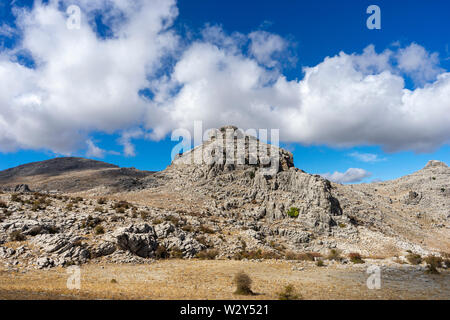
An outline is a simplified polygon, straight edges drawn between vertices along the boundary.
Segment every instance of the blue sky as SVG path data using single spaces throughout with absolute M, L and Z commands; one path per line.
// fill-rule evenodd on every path
M 20 100 L 21 113 L 12 120 L 6 116 L 12 112 L 3 107 L 3 120 L 8 129 L 0 132 L 0 169 L 68 154 L 98 159 L 123 166 L 149 170 L 162 170 L 170 163 L 170 153 L 176 142 L 170 141 L 170 131 L 189 123 L 190 119 L 204 120 L 206 125 L 222 125 L 235 119 L 237 125 L 281 127 L 282 145 L 293 152 L 296 166 L 308 172 L 317 174 L 340 172 L 340 181 L 366 182 L 396 178 L 422 168 L 428 160 L 435 159 L 450 163 L 449 128 L 450 101 L 431 101 L 430 121 L 420 124 L 421 114 L 408 112 L 410 118 L 416 115 L 420 119 L 401 119 L 404 123 L 392 125 L 372 134 L 364 129 L 363 115 L 360 124 L 341 129 L 324 128 L 324 134 L 313 128 L 306 134 L 294 125 L 283 135 L 287 114 L 297 107 L 291 103 L 281 106 L 287 98 L 270 99 L 287 92 L 278 88 L 267 90 L 272 110 L 281 110 L 272 118 L 245 122 L 246 118 L 254 119 L 253 110 L 242 109 L 242 118 L 234 112 L 211 106 L 185 109 L 189 96 L 197 99 L 192 105 L 211 100 L 196 89 L 200 81 L 190 68 L 197 57 L 207 51 L 195 45 L 217 45 L 211 54 L 199 57 L 215 59 L 217 51 L 230 72 L 237 72 L 254 62 L 261 68 L 254 75 L 274 78 L 262 86 L 259 92 L 263 92 L 281 77 L 300 90 L 306 67 L 322 66 L 326 57 L 334 57 L 341 52 L 363 58 L 354 58 L 360 69 L 372 58 L 363 55 L 363 50 L 372 44 L 379 60 L 385 50 L 390 50 L 389 66 L 377 59 L 376 71 L 363 71 L 366 81 L 373 75 L 379 76 L 378 81 L 404 81 L 404 88 L 415 93 L 428 86 L 437 87 L 437 77 L 450 71 L 450 4 L 446 1 L 257 1 L 215 1 L 199 0 L 179 1 L 168 8 L 158 1 L 143 8 L 149 11 L 148 20 L 121 30 L 127 18 L 138 20 L 140 16 L 128 8 L 116 15 L 113 2 L 107 6 L 88 7 L 84 1 L 63 1 L 55 7 L 65 19 L 64 9 L 72 3 L 80 5 L 83 18 L 90 22 L 81 28 L 88 36 L 91 29 L 97 38 L 87 43 L 83 50 L 93 50 L 87 56 L 90 65 L 80 59 L 75 67 L 88 70 L 76 76 L 68 70 L 65 80 L 76 84 L 99 76 L 99 86 L 110 81 L 133 99 L 140 91 L 141 97 L 131 106 L 119 99 L 105 101 L 105 107 L 95 113 L 89 103 L 66 116 L 71 118 L 65 125 L 65 109 L 56 104 L 67 104 L 71 110 L 85 104 L 85 100 L 97 101 L 97 96 L 81 95 L 74 106 L 59 97 L 59 87 L 47 85 L 57 79 L 53 71 L 61 68 L 71 47 L 60 37 L 42 26 L 36 7 L 45 7 L 45 4 L 17 0 L 0 3 L 0 51 L 5 54 L 4 63 L 20 64 L 36 72 L 44 84 L 11 65 L 10 78 L 26 79 L 27 87 L 12 86 L 19 94 L 0 96 L 0 103 L 7 104 L 18 96 L 28 97 Z M 101 66 L 91 75 L 89 71 L 97 68 L 95 52 L 104 43 L 119 38 L 122 30 L 135 34 L 137 39 L 149 39 L 141 55 L 132 55 L 142 49 L 134 41 L 107 48 L 108 55 L 116 48 L 130 48 L 130 63 L 117 54 L 110 56 L 118 70 L 103 79 Z M 374 3 L 381 8 L 381 30 L 368 30 L 366 8 Z M 227 77 L 210 68 L 197 76 L 210 83 L 223 81 L 209 88 L 211 92 L 226 85 Z M 223 95 L 234 96 L 229 102 L 245 105 L 254 101 L 254 93 L 238 88 Z M 296 114 L 291 118 L 307 124 L 325 114 L 316 106 L 317 113 Z M 173 19 L 168 26 L 154 26 L 164 32 L 150 30 L 154 12 L 160 12 L 163 21 Z M 429 107 L 426 100 L 420 97 L 407 107 L 426 112 Z M 338 79 L 330 72 L 316 80 L 321 84 L 348 81 Z M 39 107 L 24 104 L 31 92 L 39 98 Z M 444 84 L 432 96 L 447 97 L 450 86 Z M 345 180 L 345 172 L 350 168 L 361 169 L 354 179 Z M 45 46 L 52 42 L 56 50 L 40 50 L 40 40 Z M 384 71 L 398 78 L 380 80 Z M 370 88 L 360 98 L 374 99 Z M 48 108 L 55 113 L 39 112 L 46 109 L 45 100 L 48 96 Z M 379 100 L 388 105 L 389 92 Z M 344 117 L 331 125 L 343 127 Z M 30 10 L 27 15 L 16 12 L 24 7 Z M 311 98 L 305 95 L 297 108 L 302 109 L 304 101 Z M 262 46 L 256 47 L 258 36 L 263 37 Z M 378 125 L 375 121 L 366 125 L 377 130 Z M 130 110 L 119 115 L 120 105 Z M 382 123 L 384 110 L 380 110 L 378 123 Z M 77 125 L 84 119 L 89 120 L 89 125 Z M 153 49 L 163 42 L 167 44 L 165 48 Z M 87 141 L 96 147 L 88 151 Z M 267 54 L 264 45 L 273 45 Z M 358 122 L 358 114 L 348 114 Z M 131 78 L 116 80 L 117 75 Z M 193 115 L 182 116 L 189 109 Z M 408 129 L 409 122 L 418 127 Z M 24 117 L 31 110 L 26 120 L 16 118 Z M 309 86 L 320 85 L 312 81 Z

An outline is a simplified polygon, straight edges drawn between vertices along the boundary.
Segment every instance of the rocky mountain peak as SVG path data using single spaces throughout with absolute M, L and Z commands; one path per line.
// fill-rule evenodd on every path
M 245 169 L 249 167 L 258 167 L 268 169 L 272 169 L 273 175 L 281 171 L 285 171 L 294 166 L 293 156 L 292 153 L 277 146 L 262 141 L 252 134 L 257 134 L 257 132 L 246 132 L 232 125 L 227 125 L 209 132 L 209 139 L 199 146 L 178 156 L 171 164 L 174 165 L 213 166 L 224 171 L 231 171 L 237 169 Z
M 432 168 L 439 167 L 448 168 L 448 167 L 444 162 L 437 160 L 431 160 L 430 159 L 424 168 Z

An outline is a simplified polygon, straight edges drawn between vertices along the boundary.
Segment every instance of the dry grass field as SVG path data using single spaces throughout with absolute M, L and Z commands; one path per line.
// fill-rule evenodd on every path
M 423 271 L 400 268 L 396 269 L 390 268 L 381 274 L 381 290 L 371 290 L 366 287 L 367 274 L 365 265 L 332 265 L 325 267 L 318 267 L 312 264 L 304 265 L 298 270 L 292 270 L 301 265 L 293 262 L 268 260 L 262 262 L 218 260 L 209 261 L 189 260 L 164 260 L 145 265 L 90 264 L 81 266 L 81 290 L 67 290 L 66 282 L 68 277 L 67 269 L 57 268 L 48 270 L 16 271 L 0 270 L 0 299 L 262 299 L 277 299 L 277 293 L 288 284 L 292 284 L 304 299 L 450 299 L 450 272 L 444 271 L 438 275 L 425 275 Z M 234 294 L 233 276 L 243 269 L 253 280 L 254 296 L 240 296 Z

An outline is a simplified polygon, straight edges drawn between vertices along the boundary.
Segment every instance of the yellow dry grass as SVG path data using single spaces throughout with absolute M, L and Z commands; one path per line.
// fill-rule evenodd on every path
M 293 263 L 275 260 L 260 262 L 218 260 L 210 261 L 185 260 L 167 260 L 144 265 L 89 264 L 81 267 L 81 290 L 69 290 L 66 286 L 68 276 L 67 269 L 59 268 L 47 270 L 35 270 L 23 272 L 0 271 L 0 299 L 277 299 L 277 292 L 281 291 L 286 284 L 293 284 L 305 299 L 450 299 L 450 292 L 448 286 L 450 275 L 447 271 L 439 275 L 425 275 L 418 277 L 412 277 L 403 271 L 382 280 L 382 288 L 378 290 L 369 290 L 366 285 L 367 275 L 364 268 L 357 269 L 352 266 L 341 268 L 331 266 L 319 268 L 311 265 L 300 271 L 292 270 Z M 233 276 L 243 269 L 253 280 L 253 291 L 258 294 L 254 296 L 234 296 Z M 118 283 L 111 283 L 113 278 Z

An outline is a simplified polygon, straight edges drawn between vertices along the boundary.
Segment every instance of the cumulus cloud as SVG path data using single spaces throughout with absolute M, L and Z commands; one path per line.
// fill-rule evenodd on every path
M 249 34 L 249 37 L 251 41 L 250 45 L 249 50 L 252 56 L 260 63 L 268 67 L 274 67 L 280 62 L 274 56 L 285 51 L 288 45 L 286 40 L 275 34 L 270 33 L 265 31 L 256 31 Z
M 122 133 L 120 138 L 118 139 L 118 143 L 123 146 L 123 154 L 128 157 L 132 157 L 136 155 L 135 148 L 134 144 L 132 143 L 132 139 L 135 139 L 140 138 L 144 136 L 144 132 L 139 128 L 135 129 L 133 129 Z
M 384 161 L 387 159 L 385 158 L 380 158 L 379 155 L 370 153 L 365 153 L 353 152 L 348 155 L 360 161 L 365 162 L 375 162 Z
M 430 53 L 426 51 L 423 47 L 413 42 L 411 45 L 405 48 L 400 49 L 397 54 L 398 68 L 403 71 L 409 75 L 414 79 L 416 83 L 421 84 L 431 80 L 435 80 L 438 75 L 443 72 L 443 69 L 439 67 L 439 59 L 437 53 Z
M 364 179 L 371 176 L 371 173 L 366 171 L 366 170 L 359 168 L 350 168 L 344 172 L 340 172 L 336 171 L 332 174 L 328 173 L 321 174 L 321 176 L 331 181 L 338 183 L 353 183 L 360 182 Z
M 414 90 L 406 90 L 401 72 L 390 61 L 394 55 L 390 50 L 377 54 L 372 45 L 365 49 L 362 54 L 347 54 L 343 52 L 336 56 L 327 58 L 317 66 L 304 68 L 304 79 L 288 81 L 278 70 L 264 67 L 232 46 L 221 47 L 206 41 L 197 41 L 188 48 L 178 62 L 169 80 L 165 79 L 162 92 L 158 92 L 156 100 L 158 107 L 153 114 L 159 114 L 148 122 L 153 129 L 156 137 L 164 137 L 172 128 L 183 127 L 191 128 L 194 120 L 202 119 L 208 127 L 216 127 L 230 122 L 242 128 L 279 128 L 282 140 L 286 142 L 297 142 L 305 144 L 322 144 L 341 147 L 350 147 L 360 145 L 381 145 L 386 151 L 412 150 L 419 152 L 430 151 L 450 141 L 450 73 L 441 73 L 435 81 Z M 179 88 L 176 95 L 167 94 L 169 88 Z
M 82 6 L 81 30 L 69 30 L 66 26 L 66 16 L 64 11 L 59 11 L 59 1 L 51 1 L 48 5 L 37 2 L 31 11 L 17 11 L 17 18 L 22 40 L 19 46 L 13 50 L 0 52 L 0 80 L 2 84 L 0 91 L 0 151 L 8 151 L 20 148 L 29 149 L 49 149 L 59 153 L 68 154 L 80 148 L 91 130 L 109 133 L 134 127 L 146 113 L 146 103 L 137 92 L 148 85 L 148 77 L 162 67 L 160 59 L 177 46 L 177 36 L 168 28 L 177 14 L 173 1 L 160 0 L 150 1 L 97 1 L 69 1 Z M 110 15 L 115 36 L 104 40 L 98 36 L 89 21 L 89 17 L 99 8 L 104 8 Z M 29 52 L 35 63 L 36 68 L 26 68 L 14 60 L 14 56 L 18 50 Z
M 282 141 L 288 143 L 323 144 L 335 147 L 349 147 L 361 145 L 378 145 L 387 151 L 412 150 L 416 152 L 428 152 L 450 142 L 450 74 L 438 67 L 438 56 L 417 44 L 377 52 L 373 46 L 369 46 L 360 53 L 343 53 L 326 58 L 316 66 L 306 67 L 297 80 L 289 80 L 284 76 L 281 67 L 289 43 L 279 36 L 265 31 L 255 31 L 247 35 L 239 33 L 228 34 L 219 27 L 205 27 L 200 38 L 190 42 L 180 40 L 172 25 L 178 14 L 174 0 L 134 1 L 89 0 L 53 1 L 48 4 L 36 3 L 32 10 L 16 10 L 18 30 L 20 41 L 16 48 L 0 50 L 0 152 L 13 151 L 19 149 L 47 149 L 58 153 L 69 154 L 81 148 L 90 148 L 86 141 L 92 132 L 123 133 L 118 143 L 124 147 L 124 154 L 131 156 L 136 153 L 131 139 L 146 138 L 161 139 L 178 127 L 191 129 L 195 120 L 202 120 L 205 129 L 231 123 L 242 128 L 279 128 Z M 64 8 L 69 4 L 79 4 L 83 12 L 81 30 L 67 30 Z M 110 34 L 104 38 L 96 32 L 95 16 L 100 10 L 103 14 L 103 22 L 109 26 Z M 31 57 L 33 68 L 20 64 L 16 57 L 19 52 Z M 415 89 L 405 89 L 405 77 L 412 77 L 420 83 Z M 145 98 L 139 94 L 143 89 L 152 93 Z

